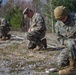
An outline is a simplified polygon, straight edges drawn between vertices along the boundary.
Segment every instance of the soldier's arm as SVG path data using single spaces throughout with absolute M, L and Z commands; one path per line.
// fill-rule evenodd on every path
M 41 27 L 42 23 L 42 18 L 37 14 L 35 14 L 33 20 L 32 18 L 32 22 L 30 24 L 30 30 L 35 31 L 40 30 L 42 26 Z
M 63 35 L 61 35 L 59 29 L 58 24 L 59 26 L 58 21 L 55 25 L 55 29 L 57 37 L 60 38 L 58 37 L 63 37 Z
M 45 27 L 44 23 L 45 24 L 42 17 L 40 16 L 39 15 L 36 19 L 36 26 L 34 26 L 35 30 L 39 31 L 44 29 L 44 25 Z
M 76 32 L 76 25 L 74 26 L 73 26 L 71 30 L 67 33 L 67 37 L 69 37 L 69 38 L 73 36 Z

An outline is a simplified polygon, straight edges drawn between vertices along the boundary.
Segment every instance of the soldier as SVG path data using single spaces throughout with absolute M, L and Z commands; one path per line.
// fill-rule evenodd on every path
M 9 34 L 8 34 L 10 30 L 10 26 L 7 20 L 3 18 L 0 18 L 0 36 L 1 40 L 5 40 L 10 39 L 11 35 Z
M 55 18 L 57 21 L 55 25 L 56 29 L 57 37 L 58 35 L 58 41 L 62 42 L 60 43 L 64 45 L 65 45 L 65 49 L 62 51 L 58 57 L 57 64 L 58 62 L 58 65 L 63 67 L 63 68 L 61 71 L 60 69 L 58 73 L 60 74 L 58 75 L 76 75 L 76 15 L 73 13 L 68 13 L 68 11 L 66 7 L 62 6 L 59 6 L 54 9 L 54 14 Z
M 29 19 L 30 17 L 30 27 L 27 34 L 27 39 L 29 40 L 28 49 L 34 49 L 35 48 L 39 50 L 43 48 L 43 45 L 45 49 L 47 46 L 46 39 L 44 38 L 46 33 L 46 28 L 44 18 L 38 13 L 34 13 L 34 11 L 28 8 L 24 8 L 26 9 L 23 11 L 24 18 L 28 17 Z

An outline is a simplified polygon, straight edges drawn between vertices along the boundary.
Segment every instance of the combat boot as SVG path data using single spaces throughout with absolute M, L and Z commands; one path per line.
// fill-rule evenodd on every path
M 2 38 L 2 36 L 0 36 L 0 41 Z
M 6 36 L 7 38 L 6 37 L 7 40 L 11 38 L 11 34 L 7 34 Z
M 59 75 L 76 75 L 76 60 L 74 60 L 70 59 L 69 62 L 69 66 L 65 68 L 64 69 L 59 71 Z
M 47 43 L 46 39 L 42 39 L 41 41 L 45 49 L 47 48 Z
M 36 48 L 32 49 L 35 50 L 42 50 L 43 46 L 43 44 L 41 42 L 37 44 Z
M 30 41 L 28 45 L 28 49 L 32 49 L 36 48 L 36 45 Z
M 1 40 L 6 40 L 6 38 L 7 37 L 3 36 L 2 35 Z

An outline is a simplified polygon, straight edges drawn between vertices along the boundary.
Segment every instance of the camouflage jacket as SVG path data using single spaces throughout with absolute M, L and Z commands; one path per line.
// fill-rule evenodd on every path
M 57 21 L 55 25 L 56 32 L 59 38 L 65 40 L 65 39 L 69 39 L 69 37 L 66 35 L 70 33 L 71 34 L 73 35 L 70 37 L 70 38 L 75 39 L 76 37 L 76 15 L 74 14 L 68 14 L 68 20 L 64 23 L 60 21 Z
M 61 53 L 59 57 L 60 61 L 59 59 L 60 64 L 61 62 L 65 62 L 65 59 L 67 62 L 68 57 L 73 57 L 71 58 L 76 59 L 76 51 L 74 47 L 75 45 L 76 47 L 76 41 L 75 43 L 76 39 L 76 15 L 71 13 L 69 15 L 68 13 L 68 18 L 66 22 L 64 23 L 60 21 L 57 21 L 55 25 L 56 32 L 58 36 L 59 40 L 58 40 L 62 45 L 61 40 L 64 44 L 65 45 L 66 45 L 68 49 L 69 50 L 65 50 L 65 48 Z M 69 33 L 73 35 L 70 37 L 69 38 L 67 34 L 69 34 Z
M 6 32 L 10 31 L 10 25 L 8 21 L 4 18 L 0 18 L 0 31 L 2 32 Z
M 46 28 L 44 19 L 39 13 L 35 13 L 32 18 L 30 22 L 30 28 L 34 28 L 35 31 L 46 31 Z

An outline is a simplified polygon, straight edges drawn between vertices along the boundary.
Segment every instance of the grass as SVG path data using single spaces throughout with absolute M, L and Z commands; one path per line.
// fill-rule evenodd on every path
M 58 75 L 58 73 L 57 72 L 51 73 L 50 71 L 49 75 Z

